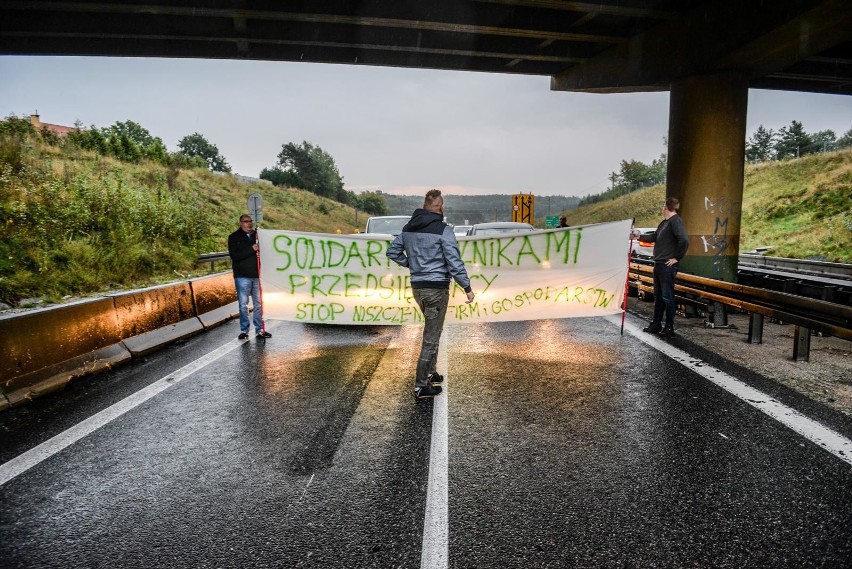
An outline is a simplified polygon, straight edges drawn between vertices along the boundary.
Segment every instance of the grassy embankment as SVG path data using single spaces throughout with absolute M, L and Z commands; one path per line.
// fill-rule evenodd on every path
M 772 246 L 771 255 L 798 259 L 820 256 L 831 262 L 852 263 L 852 149 L 832 153 L 809 155 L 799 159 L 748 165 L 745 171 L 740 251 L 748 251 L 760 246 Z M 614 200 L 593 204 L 565 212 L 570 225 L 636 218 L 636 227 L 655 227 L 661 219 L 660 206 L 665 200 L 665 187 L 661 185 L 640 190 Z
M 46 145 L 34 138 L 21 142 L 8 138 L 0 141 L 0 217 L 0 301 L 13 305 L 33 305 L 20 300 L 38 298 L 50 303 L 68 296 L 79 296 L 152 285 L 204 273 L 206 265 L 196 266 L 198 254 L 227 250 L 226 236 L 237 228 L 238 215 L 245 211 L 248 194 L 260 191 L 264 198 L 264 227 L 305 231 L 354 233 L 357 213 L 352 208 L 305 191 L 272 187 L 266 184 L 247 185 L 230 176 L 217 176 L 204 169 L 180 170 L 148 162 L 133 165 L 79 150 L 70 151 Z M 357 221 L 362 226 L 367 216 L 360 211 Z

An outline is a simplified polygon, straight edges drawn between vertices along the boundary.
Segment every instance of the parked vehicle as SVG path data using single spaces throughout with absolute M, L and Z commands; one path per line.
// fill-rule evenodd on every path
M 635 228 L 635 231 L 639 233 L 640 237 L 632 239 L 632 242 L 630 255 L 637 258 L 650 260 L 652 258 L 654 242 L 642 241 L 641 236 L 642 234 L 649 233 L 656 231 L 655 227 L 651 228 Z
M 468 234 L 468 232 L 472 226 L 470 225 L 455 225 L 453 228 L 454 234 L 458 237 L 464 236 Z
M 487 223 L 482 223 L 473 225 L 466 235 L 472 236 L 490 236 L 515 233 L 522 233 L 535 231 L 535 229 L 530 223 L 514 222 L 491 222 Z
M 399 235 L 402 231 L 403 227 L 407 224 L 412 216 L 376 216 L 368 218 L 365 229 L 365 233 Z

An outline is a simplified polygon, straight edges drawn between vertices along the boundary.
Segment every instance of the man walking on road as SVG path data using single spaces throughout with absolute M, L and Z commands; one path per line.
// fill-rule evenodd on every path
M 387 257 L 410 271 L 413 295 L 425 318 L 421 349 L 417 365 L 414 392 L 417 399 L 433 398 L 441 392 L 440 384 L 444 379 L 436 370 L 437 353 L 448 304 L 451 278 L 463 289 L 467 297 L 466 303 L 471 303 L 475 297 L 469 278 L 460 255 L 454 231 L 443 221 L 443 199 L 439 190 L 433 189 L 426 193 L 423 208 L 415 210 L 410 220 L 387 249 Z
M 680 204 L 676 198 L 671 197 L 666 200 L 663 210 L 664 219 L 655 231 L 641 235 L 643 241 L 654 243 L 653 253 L 654 269 L 654 313 L 652 322 L 643 331 L 669 337 L 674 335 L 673 325 L 676 308 L 674 285 L 679 268 L 679 262 L 686 254 L 689 244 L 687 231 L 682 219 L 677 213 Z M 661 326 L 664 313 L 665 313 L 665 327 Z
M 249 328 L 248 301 L 251 296 L 253 307 L 253 323 L 257 339 L 271 338 L 271 334 L 265 331 L 262 314 L 262 304 L 261 300 L 257 252 L 259 248 L 256 231 L 254 231 L 252 217 L 244 213 L 240 218 L 240 228 L 228 236 L 228 251 L 232 262 L 232 266 L 238 298 L 240 329 L 238 339 L 242 340 L 248 338 Z

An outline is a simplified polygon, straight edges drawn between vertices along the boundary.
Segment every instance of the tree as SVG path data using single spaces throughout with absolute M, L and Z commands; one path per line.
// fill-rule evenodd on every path
M 9 114 L 4 120 L 0 121 L 0 135 L 14 135 L 22 138 L 36 133 L 35 129 L 30 121 L 25 118 L 19 118 L 13 114 Z
M 360 207 L 360 200 L 359 196 L 355 192 L 348 190 L 344 190 L 343 195 L 343 199 L 338 200 L 342 203 L 355 207 Z
M 212 171 L 226 172 L 230 174 L 231 170 L 224 157 L 221 156 L 217 147 L 211 143 L 202 135 L 198 133 L 192 133 L 194 134 L 183 137 L 178 143 L 179 152 L 190 158 L 195 157 L 201 157 L 206 163 L 208 168 Z
M 766 161 L 772 159 L 774 142 L 776 135 L 772 129 L 767 130 L 761 124 L 746 144 L 745 153 L 746 160 L 752 162 Z
M 845 148 L 852 147 L 852 128 L 845 132 L 843 136 L 837 140 L 837 148 Z
M 114 134 L 118 137 L 125 136 L 131 141 L 137 145 L 140 149 L 144 149 L 153 144 L 155 139 L 148 130 L 133 121 L 128 120 L 124 122 L 117 122 L 112 126 L 104 128 L 103 133 L 107 139 Z
M 343 182 L 333 158 L 321 148 L 305 141 L 300 145 L 291 142 L 283 145 L 278 157 L 278 168 L 285 173 L 289 173 L 300 182 L 298 186 L 319 195 L 341 201 L 346 198 Z
M 793 120 L 789 127 L 782 127 L 779 131 L 775 146 L 775 154 L 777 159 L 782 159 L 792 157 L 799 157 L 807 153 L 812 147 L 812 139 L 805 130 L 801 122 Z
M 837 141 L 835 132 L 829 129 L 827 130 L 820 131 L 811 135 L 811 144 L 808 148 L 808 153 L 813 153 L 830 152 L 837 149 Z
M 105 141 L 112 141 L 108 144 L 102 144 L 97 135 L 97 129 L 93 126 L 80 140 L 80 146 L 87 149 L 99 151 L 103 154 L 111 153 L 120 159 L 128 161 L 137 161 L 142 157 L 165 164 L 168 160 L 168 153 L 162 139 L 154 136 L 145 128 L 133 121 L 117 122 L 113 125 L 100 130 L 100 137 Z
M 202 158 L 198 156 L 188 156 L 180 152 L 173 152 L 168 155 L 166 163 L 172 168 L 181 168 L 185 169 L 202 168 L 207 168 L 208 166 L 207 162 Z
M 108 153 L 120 160 L 131 162 L 136 162 L 142 157 L 142 150 L 126 133 L 120 134 L 113 131 L 106 140 Z
M 271 168 L 264 168 L 260 173 L 259 178 L 272 182 L 274 185 L 284 187 L 295 187 L 304 188 L 304 182 L 297 176 L 291 172 L 286 172 L 276 165 Z
M 165 164 L 168 162 L 168 151 L 160 138 L 155 138 L 153 142 L 150 145 L 143 149 L 144 156 L 150 160 Z
M 388 215 L 389 211 L 384 197 L 382 194 L 375 192 L 365 192 L 360 195 L 359 204 L 361 210 L 373 215 Z

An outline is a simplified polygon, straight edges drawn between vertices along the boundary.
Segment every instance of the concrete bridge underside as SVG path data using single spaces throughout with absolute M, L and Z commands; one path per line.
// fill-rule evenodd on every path
M 698 275 L 734 281 L 739 248 L 747 97 L 749 87 L 852 95 L 852 3 L 847 0 L 597 0 L 589 3 L 564 0 L 433 0 L 406 2 L 395 0 L 297 0 L 285 3 L 263 0 L 149 1 L 10 1 L 0 3 L 0 54 L 224 58 L 390 66 L 550 76 L 552 90 L 603 93 L 670 90 L 671 94 L 667 194 L 681 199 L 683 217 L 692 238 L 684 269 Z

